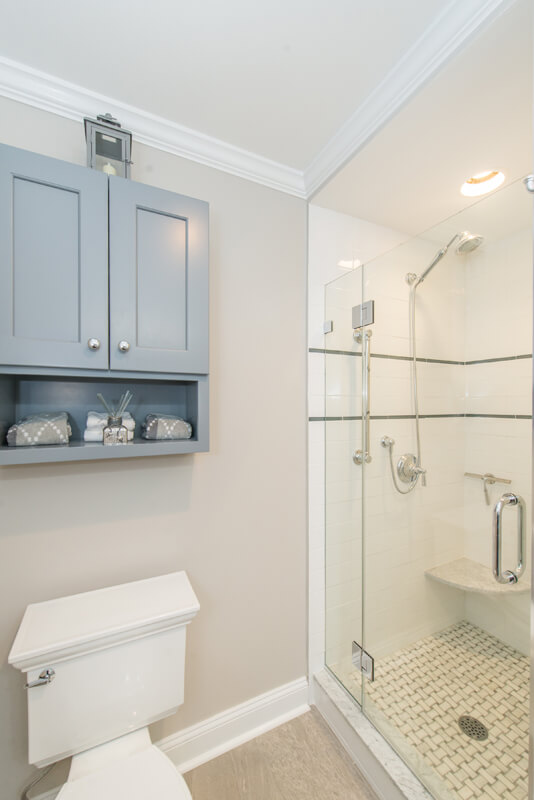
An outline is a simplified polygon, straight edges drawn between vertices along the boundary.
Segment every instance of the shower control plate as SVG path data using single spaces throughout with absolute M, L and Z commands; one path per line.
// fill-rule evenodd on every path
M 374 323 L 374 300 L 369 300 L 352 308 L 352 328 L 355 329 Z

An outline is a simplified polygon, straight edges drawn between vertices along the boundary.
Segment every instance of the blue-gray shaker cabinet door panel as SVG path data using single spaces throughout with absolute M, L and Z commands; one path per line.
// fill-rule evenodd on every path
M 110 218 L 110 369 L 115 370 L 129 370 L 153 372 L 206 374 L 208 370 L 208 203 L 132 181 L 113 176 L 109 178 Z
M 96 171 L 5 145 L 0 145 L 0 364 L 95 369 L 106 369 L 108 365 L 108 267 L 107 176 Z

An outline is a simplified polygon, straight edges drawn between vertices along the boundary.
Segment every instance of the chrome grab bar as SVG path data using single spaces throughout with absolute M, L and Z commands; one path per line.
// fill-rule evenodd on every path
M 525 522 L 525 502 L 520 496 L 513 493 L 505 493 L 495 505 L 493 516 L 493 574 L 497 582 L 504 584 L 517 583 L 525 568 L 526 535 Z M 518 506 L 517 548 L 517 565 L 514 571 L 506 570 L 502 572 L 502 514 L 505 506 Z
M 362 344 L 363 372 L 363 380 L 362 393 L 363 409 L 362 414 L 363 420 L 362 449 L 354 451 L 353 458 L 354 462 L 359 465 L 371 462 L 372 458 L 369 451 L 370 435 L 370 339 L 373 331 L 362 328 L 356 328 L 353 333 L 354 339 L 357 343 Z

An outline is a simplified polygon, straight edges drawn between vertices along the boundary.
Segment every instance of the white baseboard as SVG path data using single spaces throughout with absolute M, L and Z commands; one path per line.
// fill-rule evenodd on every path
M 303 677 L 292 682 L 265 693 L 164 739 L 157 743 L 176 765 L 180 772 L 184 773 L 260 735 L 309 710 L 308 699 L 308 679 Z
M 253 698 L 155 743 L 163 750 L 182 774 L 308 711 L 308 679 L 303 677 Z M 37 785 L 31 795 L 32 800 L 54 800 L 66 776 L 59 771 L 60 779 L 55 767 L 53 772 L 44 779 L 41 791 Z

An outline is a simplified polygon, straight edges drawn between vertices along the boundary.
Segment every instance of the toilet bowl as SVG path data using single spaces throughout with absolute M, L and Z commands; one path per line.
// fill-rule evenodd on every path
M 41 767 L 72 755 L 69 777 L 57 796 L 60 800 L 192 800 L 184 779 L 169 758 L 151 742 L 147 725 L 173 713 L 183 703 L 186 627 L 199 610 L 199 603 L 184 571 L 31 605 L 27 608 L 9 656 L 9 663 L 27 675 L 29 762 Z
M 60 791 L 57 800 L 146 800 L 150 798 L 157 800 L 192 800 L 190 792 L 184 779 L 169 758 L 156 746 L 151 743 L 148 730 L 145 728 L 121 739 L 126 739 L 144 734 L 136 743 L 140 748 L 121 754 L 117 751 L 112 754 L 106 753 L 107 744 L 95 749 L 102 751 L 96 755 L 89 750 L 90 764 L 78 763 L 77 759 L 85 762 L 85 753 L 74 757 L 68 780 Z M 128 751 L 128 743 L 122 742 Z

